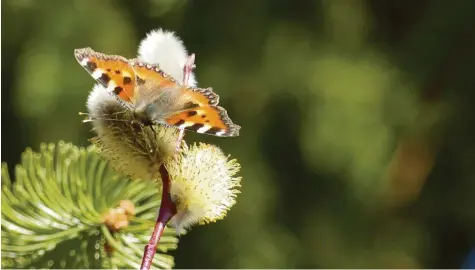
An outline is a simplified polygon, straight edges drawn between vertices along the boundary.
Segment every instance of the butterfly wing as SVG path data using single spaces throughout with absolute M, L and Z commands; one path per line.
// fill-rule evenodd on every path
M 102 85 L 114 96 L 126 106 L 133 109 L 139 100 L 145 106 L 152 104 L 152 112 L 146 111 L 155 123 L 162 123 L 200 133 L 218 136 L 229 137 L 238 136 L 240 127 L 232 122 L 225 109 L 217 105 L 219 101 L 219 96 L 213 92 L 211 88 L 199 88 L 182 86 L 171 77 L 161 70 L 158 65 L 153 65 L 134 60 L 129 60 L 121 56 L 104 54 L 95 51 L 90 48 L 84 48 L 74 50 L 76 59 L 91 76 Z
M 203 106 L 199 107 L 196 107 L 179 112 L 168 117 L 165 120 L 167 124 L 188 130 L 200 133 L 223 137 L 234 137 L 239 135 L 240 126 L 234 124 L 229 117 L 226 110 L 219 106 Z
M 145 89 L 150 89 L 153 83 L 153 90 L 157 95 L 160 94 L 160 89 L 177 89 L 187 102 L 193 102 L 194 105 L 202 106 L 209 105 L 217 105 L 219 101 L 219 96 L 214 93 L 211 88 L 205 88 L 187 87 L 180 84 L 173 78 L 167 74 L 157 65 L 148 64 L 132 59 L 131 64 L 136 75 L 137 85 L 140 86 L 149 83 L 149 87 Z M 139 96 L 141 91 L 137 91 Z
M 152 82 L 155 86 L 160 88 L 171 87 L 178 84 L 173 78 L 161 70 L 159 66 L 142 62 L 137 59 L 130 60 L 130 64 L 133 69 L 136 76 L 137 84 L 139 86 L 145 84 L 145 82 Z
M 90 48 L 83 48 L 74 50 L 75 56 L 80 65 L 98 82 L 107 89 L 107 91 L 128 107 L 132 107 L 135 102 L 135 92 L 134 92 L 136 81 L 136 77 L 133 68 L 125 57 L 114 55 L 107 55 L 102 53 L 96 52 Z
M 229 137 L 238 136 L 240 127 L 232 122 L 224 108 L 217 106 L 219 102 L 219 96 L 213 92 L 212 88 L 205 88 L 187 87 L 180 84 L 160 69 L 158 65 L 152 65 L 137 61 L 131 61 L 132 65 L 135 71 L 138 89 L 136 94 L 139 104 L 151 104 L 152 112 L 148 112 L 149 116 L 154 122 L 173 126 L 200 133 L 218 136 Z M 140 101 L 145 98 L 148 103 Z

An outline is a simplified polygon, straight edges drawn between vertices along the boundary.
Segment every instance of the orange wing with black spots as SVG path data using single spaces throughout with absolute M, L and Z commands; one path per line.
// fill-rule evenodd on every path
M 121 101 L 134 104 L 135 100 L 134 95 L 136 80 L 134 70 L 127 59 L 121 56 L 113 55 L 108 55 L 96 52 L 90 48 L 84 48 L 82 49 L 76 49 L 74 52 L 76 58 L 79 63 L 92 77 L 107 89 L 107 91 L 117 97 Z
M 165 120 L 167 124 L 188 130 L 200 133 L 223 137 L 234 137 L 239 135 L 240 126 L 234 124 L 229 117 L 225 109 L 219 106 L 200 106 L 177 113 L 170 116 Z
M 169 125 L 200 133 L 217 136 L 228 137 L 238 136 L 239 132 L 240 126 L 233 124 L 225 109 L 217 105 L 219 102 L 219 96 L 213 92 L 212 88 L 199 88 L 183 86 L 177 82 L 171 77 L 161 70 L 158 65 L 154 65 L 143 63 L 139 61 L 133 61 L 132 65 L 135 71 L 139 96 L 140 94 L 140 87 L 147 85 L 143 90 L 148 92 L 151 87 L 156 93 L 156 97 L 160 96 L 159 93 L 164 91 L 163 88 L 170 88 L 174 91 L 178 91 L 179 98 L 169 100 L 178 106 L 170 106 L 161 102 L 161 107 L 168 106 L 174 108 L 173 111 L 167 111 L 165 119 L 151 119 L 158 123 L 165 123 Z M 156 102 L 155 100 L 149 100 L 150 104 Z M 157 110 L 163 110 L 163 108 L 157 108 Z

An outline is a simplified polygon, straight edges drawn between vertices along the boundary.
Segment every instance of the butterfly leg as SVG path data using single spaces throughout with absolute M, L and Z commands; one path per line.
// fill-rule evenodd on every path
M 180 128 L 179 130 L 179 134 L 177 140 L 176 148 L 176 152 L 178 152 L 180 149 L 184 135 L 185 130 Z
M 188 85 L 190 76 L 193 70 L 196 66 L 194 62 L 195 60 L 195 54 L 191 54 L 188 59 L 184 67 L 184 74 L 183 81 L 183 85 Z
M 151 129 L 153 133 L 155 138 L 157 137 L 157 134 L 155 129 L 153 125 L 150 125 L 150 129 Z

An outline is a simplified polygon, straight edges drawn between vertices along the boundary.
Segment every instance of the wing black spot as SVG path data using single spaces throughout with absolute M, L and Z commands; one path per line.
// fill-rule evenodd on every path
M 123 80 L 123 84 L 126 85 L 131 84 L 132 83 L 132 79 L 129 77 L 124 77 Z
M 136 84 L 140 86 L 140 85 L 144 85 L 145 84 L 145 80 L 137 76 L 136 79 Z
M 192 102 L 188 102 L 184 104 L 183 109 L 190 109 L 198 107 L 199 105 Z
M 204 126 L 203 124 L 197 123 L 187 128 L 188 129 L 196 132 L 196 131 Z
M 123 90 L 123 88 L 119 86 L 118 86 L 116 87 L 115 87 L 113 91 L 115 93 L 113 94 L 119 95 Z
M 97 69 L 97 64 L 93 62 L 89 61 L 88 63 L 87 61 L 86 67 L 85 67 L 88 71 L 93 72 Z
M 185 123 L 186 122 L 182 119 L 181 119 L 174 124 L 175 126 L 179 126 Z
M 205 132 L 211 134 L 216 134 L 221 131 L 222 131 L 221 129 L 216 127 L 213 127 L 211 128 Z
M 201 114 L 201 118 L 204 118 L 202 119 L 206 118 L 206 116 L 204 113 L 202 116 Z M 207 120 L 208 122 L 210 121 L 208 120 Z
M 189 111 L 188 113 L 188 117 L 191 117 L 198 114 L 197 113 L 196 111 Z
M 103 73 L 99 79 L 98 80 L 106 85 L 108 84 L 111 79 L 106 73 Z
M 118 69 L 116 69 L 115 72 L 116 74 L 120 74 L 120 70 Z

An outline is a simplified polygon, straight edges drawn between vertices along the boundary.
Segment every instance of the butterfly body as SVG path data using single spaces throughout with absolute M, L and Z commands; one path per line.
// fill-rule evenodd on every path
M 218 106 L 219 96 L 213 92 L 211 88 L 198 88 L 181 85 L 161 70 L 158 65 L 144 63 L 135 59 L 129 60 L 120 56 L 108 55 L 96 52 L 89 48 L 75 50 L 76 59 L 94 79 L 98 82 L 127 109 L 134 113 L 137 119 L 145 125 L 159 124 L 176 127 L 200 133 L 217 136 L 230 137 L 238 136 L 240 127 L 232 122 L 224 108 Z

